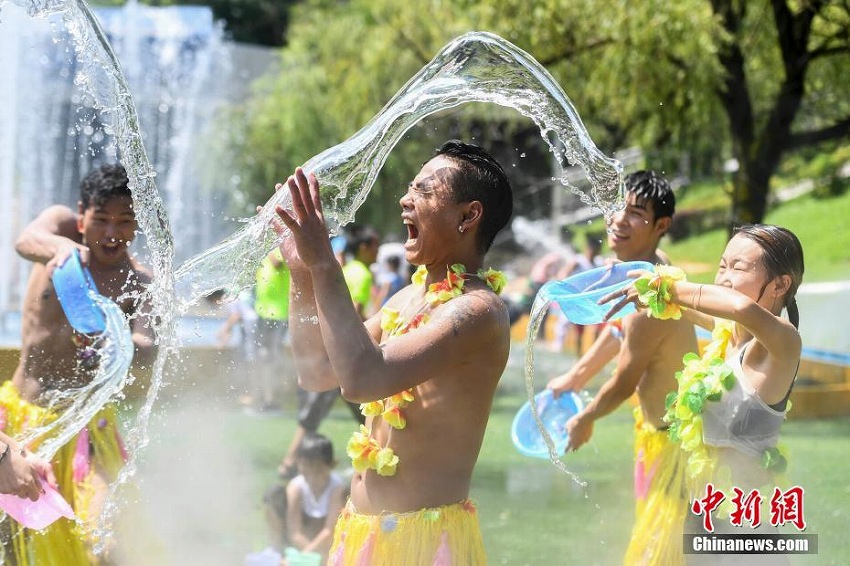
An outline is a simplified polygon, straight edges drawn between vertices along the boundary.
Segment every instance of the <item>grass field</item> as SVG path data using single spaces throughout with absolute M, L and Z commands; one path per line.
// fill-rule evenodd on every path
M 592 443 L 564 460 L 587 486 L 583 487 L 558 470 L 548 460 L 528 458 L 517 453 L 510 439 L 510 428 L 514 413 L 524 400 L 520 370 L 513 364 L 505 375 L 493 409 L 473 481 L 472 496 L 479 502 L 482 527 L 490 564 L 529 565 L 584 564 L 620 564 L 629 536 L 633 517 L 632 474 L 632 418 L 628 405 L 597 423 Z M 792 557 L 792 564 L 846 564 L 850 555 L 850 541 L 845 533 L 850 521 L 850 477 L 845 459 L 850 452 L 850 417 L 835 420 L 789 421 L 783 425 L 782 440 L 791 452 L 790 481 L 805 488 L 804 510 L 808 532 L 819 535 L 819 555 Z M 259 501 L 264 490 L 275 480 L 276 466 L 295 427 L 292 406 L 284 415 L 270 418 L 245 415 L 236 408 L 224 411 L 220 425 L 225 434 L 225 449 L 234 451 L 249 462 L 250 474 L 239 480 L 247 482 L 254 502 L 252 510 L 243 519 L 239 537 L 230 531 L 227 544 L 232 552 L 260 550 L 266 543 Z M 343 449 L 354 425 L 348 410 L 340 402 L 322 426 L 322 432 L 333 439 L 341 470 L 348 466 Z M 570 359 L 551 356 L 542 361 L 541 383 L 545 374 Z M 769 511 L 763 507 L 764 518 Z
M 235 369 L 227 373 L 228 383 L 203 383 L 204 367 L 189 370 L 191 382 L 163 392 L 150 433 L 152 443 L 143 455 L 138 480 L 160 536 L 173 558 L 172 564 L 239 564 L 247 553 L 260 550 L 268 544 L 261 507 L 262 493 L 276 481 L 276 468 L 295 429 L 295 395 L 287 398 L 283 415 L 261 417 L 244 414 L 235 401 L 247 378 Z M 564 459 L 567 465 L 586 485 L 582 486 L 545 460 L 520 456 L 509 438 L 513 416 L 525 399 L 520 368 L 521 345 L 515 344 L 511 363 L 501 383 L 473 479 L 472 496 L 477 500 L 490 565 L 621 564 L 633 521 L 632 422 L 630 407 L 625 406 L 596 424 L 592 443 Z M 791 564 L 850 564 L 850 508 L 850 465 L 850 417 L 829 420 L 789 421 L 782 426 L 782 441 L 791 453 L 789 481 L 805 488 L 804 510 L 808 533 L 818 535 L 819 554 L 791 557 Z M 850 193 L 824 201 L 805 196 L 772 209 L 765 221 L 789 227 L 799 235 L 806 253 L 806 282 L 850 280 L 850 232 L 844 225 L 850 205 Z M 677 264 L 685 265 L 692 281 L 711 281 L 726 239 L 725 230 L 717 230 L 663 247 Z M 320 429 L 334 441 L 340 469 L 348 467 L 344 449 L 355 422 L 340 402 Z M 538 355 L 538 389 L 549 376 L 573 363 L 569 356 Z
M 770 211 L 764 222 L 776 224 L 789 228 L 799 237 L 804 250 L 806 271 L 803 282 L 837 281 L 850 279 L 850 232 L 846 225 L 850 204 L 850 191 L 841 196 L 828 199 L 817 199 L 807 196 L 783 203 Z M 689 270 L 688 277 L 694 280 L 711 281 L 726 240 L 725 230 L 715 230 L 680 242 L 664 244 L 664 248 L 674 262 L 683 262 L 706 265 L 709 269 L 702 272 L 695 269 Z

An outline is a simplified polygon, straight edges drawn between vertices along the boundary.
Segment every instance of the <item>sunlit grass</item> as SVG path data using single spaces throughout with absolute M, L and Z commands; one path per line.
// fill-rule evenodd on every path
M 508 369 L 495 403 L 473 479 L 472 496 L 477 500 L 489 563 L 517 565 L 590 564 L 621 564 L 633 522 L 632 459 L 633 422 L 630 406 L 626 405 L 596 424 L 592 443 L 564 459 L 567 464 L 588 486 L 583 488 L 546 460 L 524 457 L 517 452 L 510 439 L 510 427 L 515 412 L 525 400 L 518 368 Z M 845 532 L 850 514 L 845 504 L 850 500 L 850 477 L 846 463 L 850 448 L 850 418 L 787 422 L 782 427 L 782 441 L 791 451 L 790 481 L 805 488 L 806 532 L 819 535 L 819 555 L 791 557 L 794 564 L 844 564 L 850 553 L 850 542 Z M 249 456 L 260 475 L 252 478 L 258 502 L 262 493 L 274 480 L 276 467 L 296 425 L 291 411 L 285 417 L 259 419 L 234 413 L 230 427 L 234 443 L 238 440 L 241 451 Z M 320 430 L 333 439 L 341 470 L 348 466 L 343 448 L 355 424 L 346 408 L 339 402 Z M 266 545 L 258 503 L 256 515 L 247 519 L 256 523 L 256 538 L 248 543 L 256 550 Z
M 850 190 L 841 196 L 827 199 L 817 199 L 807 196 L 786 202 L 770 210 L 765 219 L 766 223 L 777 224 L 792 230 L 798 237 L 803 247 L 806 267 L 804 282 L 837 281 L 850 279 L 850 230 L 847 226 L 847 213 L 850 209 Z M 701 234 L 679 242 L 662 244 L 663 249 L 669 254 L 674 263 L 701 264 L 711 268 L 707 270 L 694 269 L 688 273 L 690 279 L 705 282 L 713 279 L 715 269 L 726 242 L 726 230 L 720 229 Z

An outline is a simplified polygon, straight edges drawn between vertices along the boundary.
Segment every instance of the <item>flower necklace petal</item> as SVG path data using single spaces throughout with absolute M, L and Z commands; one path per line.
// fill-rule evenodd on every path
M 348 442 L 346 450 L 347 454 L 352 460 L 352 467 L 359 473 L 371 469 L 383 477 L 395 475 L 399 459 L 390 448 L 381 446 L 371 435 L 371 431 L 365 425 L 361 425 L 359 430 L 354 432 Z M 361 404 L 360 408 L 363 415 L 369 417 L 381 417 L 392 429 L 401 430 L 407 426 L 406 416 L 402 410 L 414 400 L 413 389 L 407 389 L 386 398 Z M 425 295 L 426 307 L 432 309 L 463 294 L 464 282 L 472 275 L 467 273 L 464 265 L 458 263 L 450 267 L 444 280 L 429 285 Z M 381 328 L 387 335 L 389 339 L 405 334 L 427 323 L 430 318 L 427 312 L 419 312 L 406 322 L 398 310 L 384 307 L 381 312 Z M 503 273 L 491 268 L 487 270 L 480 269 L 475 275 L 486 283 L 491 290 L 499 294 L 507 283 Z M 425 285 L 427 278 L 427 267 L 419 266 L 412 277 L 412 282 L 417 285 Z
M 634 287 L 638 292 L 638 300 L 643 306 L 647 307 L 649 316 L 660 319 L 677 319 L 681 318 L 682 307 L 672 302 L 672 291 L 676 282 L 686 280 L 685 273 L 678 267 L 663 265 L 656 265 L 653 272 L 642 276 L 634 281 Z
M 718 402 L 724 393 L 732 389 L 736 380 L 734 371 L 725 361 L 726 351 L 734 330 L 734 322 L 716 318 L 711 342 L 705 347 L 702 357 L 690 352 L 683 357 L 684 368 L 676 374 L 678 390 L 667 395 L 665 421 L 671 424 L 668 433 L 672 441 L 681 443 L 682 449 L 689 453 L 686 468 L 689 479 L 695 479 L 716 468 L 717 462 L 704 441 L 702 413 L 707 402 Z M 765 469 L 781 473 L 787 464 L 787 458 L 779 448 L 767 448 L 763 456 L 762 464 Z

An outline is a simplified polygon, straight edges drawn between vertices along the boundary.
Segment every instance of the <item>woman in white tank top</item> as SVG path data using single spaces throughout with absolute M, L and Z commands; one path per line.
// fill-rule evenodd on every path
M 719 457 L 731 468 L 733 483 L 757 487 L 770 478 L 762 464 L 765 451 L 775 449 L 788 398 L 799 364 L 802 344 L 798 329 L 799 317 L 795 296 L 803 277 L 804 265 L 802 248 L 796 236 L 787 229 L 770 225 L 748 225 L 738 229 L 728 243 L 720 261 L 714 285 L 698 284 L 672 279 L 666 280 L 666 302 L 681 307 L 681 315 L 710 330 L 714 330 L 720 320 L 732 321 L 721 325 L 731 329 L 723 343 L 726 361 L 734 376 L 731 388 L 706 400 L 701 412 L 704 444 L 718 448 Z M 629 302 L 642 303 L 635 285 L 607 296 L 601 301 L 619 299 L 612 309 L 612 314 Z M 660 283 L 658 275 L 644 274 L 651 287 Z M 788 319 L 782 317 L 783 309 L 788 311 Z

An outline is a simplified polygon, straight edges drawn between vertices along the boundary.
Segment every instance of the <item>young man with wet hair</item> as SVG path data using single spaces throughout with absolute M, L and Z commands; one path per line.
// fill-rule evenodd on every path
M 484 256 L 497 232 L 507 224 L 512 210 L 512 191 L 502 167 L 479 147 L 455 141 L 444 144 L 416 176 L 400 201 L 408 238 L 404 245 L 407 262 L 420 266 L 413 282 L 391 298 L 382 312 L 362 322 L 356 313 L 328 241 L 316 178 L 299 169 L 286 181 L 293 200 L 292 210 L 276 209 L 281 220 L 293 233 L 282 245 L 293 274 L 293 343 L 301 386 L 315 391 L 341 387 L 344 398 L 360 403 L 368 422 L 349 441 L 346 449 L 354 467 L 350 498 L 338 521 L 329 563 L 410 564 L 430 563 L 486 564 L 475 505 L 468 499 L 472 473 L 482 443 L 495 389 L 507 361 L 510 337 L 507 309 L 497 295 L 505 282 L 499 273 L 484 269 Z
M 100 294 L 115 301 L 130 320 L 137 368 L 151 363 L 155 355 L 153 336 L 147 316 L 151 307 L 144 294 L 151 275 L 127 250 L 137 230 L 136 217 L 125 169 L 115 163 L 95 169 L 82 180 L 77 212 L 60 205 L 50 206 L 39 214 L 23 231 L 16 243 L 18 253 L 33 263 L 22 311 L 22 342 L 20 362 L 12 378 L 0 387 L 0 406 L 5 412 L 5 433 L 13 437 L 20 435 L 27 427 L 57 417 L 45 406 L 52 393 L 83 386 L 93 378 L 98 366 L 97 349 L 90 336 L 79 334 L 70 325 L 59 302 L 51 278 L 54 269 L 62 265 L 75 250 L 89 270 Z M 88 441 L 73 439 L 60 449 L 52 463 L 59 489 L 86 527 L 79 527 L 67 519 L 60 519 L 36 537 L 10 520 L 11 535 L 17 537 L 15 543 L 6 545 L 8 557 L 13 554 L 18 563 L 59 564 L 90 564 L 88 538 L 92 533 L 87 527 L 97 518 L 109 483 L 114 480 L 124 463 L 122 443 L 117 428 L 116 409 L 110 405 L 101 410 L 81 434 Z
M 636 477 L 646 477 L 650 483 L 657 468 L 675 465 L 681 454 L 679 446 L 669 441 L 664 420 L 666 395 L 677 388 L 675 373 L 681 369 L 683 356 L 698 349 L 693 325 L 685 320 L 659 320 L 638 312 L 606 326 L 586 354 L 566 373 L 550 380 L 547 386 L 557 395 L 569 390 L 579 391 L 616 356 L 617 360 L 613 375 L 600 389 L 593 401 L 567 423 L 569 438 L 568 451 L 577 450 L 591 439 L 594 421 L 614 411 L 635 392 L 640 405 L 635 411 L 637 426 L 634 454 L 641 455 L 636 461 Z M 654 264 L 665 264 L 667 259 L 657 250 L 660 239 L 668 231 L 675 209 L 675 198 L 671 187 L 665 179 L 653 171 L 638 171 L 625 177 L 626 200 L 624 209 L 614 215 L 608 227 L 608 243 L 619 261 L 645 261 Z M 681 537 L 672 541 L 654 541 L 637 550 L 645 541 L 633 540 L 627 553 L 626 563 L 642 562 L 645 548 L 650 553 L 656 548 L 669 548 L 681 557 L 682 546 Z M 645 505 L 645 490 L 636 495 L 636 526 L 641 522 L 643 514 L 650 516 L 654 511 Z

